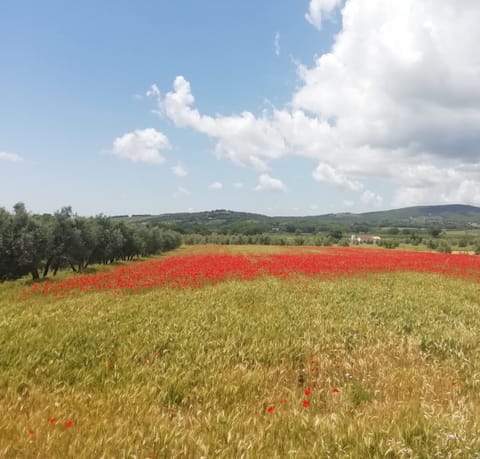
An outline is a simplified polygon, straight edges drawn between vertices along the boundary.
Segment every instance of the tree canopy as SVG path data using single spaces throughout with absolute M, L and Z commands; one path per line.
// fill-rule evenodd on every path
M 0 207 L 0 281 L 18 278 L 28 274 L 34 279 L 45 277 L 51 272 L 55 275 L 59 268 L 68 267 L 79 272 L 83 271 L 92 263 L 109 263 L 119 260 L 129 260 L 135 257 L 157 254 L 178 247 L 181 243 L 181 237 L 177 232 L 162 229 L 150 224 L 134 224 L 113 220 L 105 216 L 83 217 L 74 214 L 71 207 L 65 207 L 53 214 L 33 215 L 28 212 L 22 202 L 14 206 L 12 214 Z

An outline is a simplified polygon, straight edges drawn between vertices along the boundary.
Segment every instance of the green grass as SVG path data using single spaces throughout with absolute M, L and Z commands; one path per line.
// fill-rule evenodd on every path
M 24 281 L 0 284 L 0 457 L 19 458 L 129 457 L 133 458 L 202 457 L 279 457 L 410 458 L 448 457 L 469 458 L 480 456 L 480 286 L 472 282 L 433 275 L 399 273 L 321 282 L 312 279 L 290 280 L 267 279 L 248 282 L 232 281 L 196 290 L 152 290 L 124 295 L 108 292 L 84 294 L 66 298 L 42 297 L 20 298 Z M 64 426 L 69 418 L 75 422 L 71 429 Z M 301 405 L 306 397 L 311 403 L 307 409 Z M 303 395 L 306 387 L 313 388 L 310 396 Z M 47 421 L 54 416 L 58 421 L 54 426 Z M 269 406 L 276 407 L 273 413 L 266 412 Z

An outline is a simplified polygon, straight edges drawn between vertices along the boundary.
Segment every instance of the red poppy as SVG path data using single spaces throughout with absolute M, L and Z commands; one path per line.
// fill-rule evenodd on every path
M 338 388 L 335 387 L 331 389 L 332 393 L 339 393 L 340 392 Z
M 270 414 L 273 414 L 275 411 L 275 406 L 271 405 L 267 408 L 267 412 Z
M 30 437 L 34 437 L 35 436 L 35 432 L 32 430 L 28 430 L 28 434 Z
M 66 429 L 67 428 L 71 428 L 74 424 L 76 422 L 72 419 L 68 419 L 65 424 Z
M 310 402 L 308 400 L 304 399 L 302 403 L 302 405 L 304 408 L 308 408 L 310 404 Z
M 51 417 L 49 420 L 49 423 L 53 425 L 55 425 L 57 423 L 57 419 L 55 417 Z
M 305 392 L 305 396 L 309 396 L 310 395 L 312 391 L 311 387 L 306 387 L 304 394 Z
M 24 293 L 51 293 L 56 296 L 64 296 L 75 290 L 88 291 L 102 291 L 107 289 L 132 290 L 155 287 L 187 288 L 188 286 L 198 288 L 207 283 L 216 283 L 233 277 L 242 280 L 249 280 L 266 276 L 274 276 L 286 279 L 299 274 L 316 277 L 321 276 L 326 279 L 342 276 L 363 275 L 369 272 L 393 272 L 400 271 L 431 272 L 465 278 L 480 279 L 480 258 L 467 255 L 458 255 L 421 252 L 393 251 L 353 248 L 331 248 L 320 253 L 303 253 L 296 248 L 294 252 L 265 255 L 255 255 L 248 257 L 237 254 L 214 254 L 173 256 L 147 261 L 130 266 L 125 266 L 106 273 L 101 273 L 78 276 L 54 283 L 50 282 L 35 284 Z M 313 366 L 313 358 L 308 362 Z

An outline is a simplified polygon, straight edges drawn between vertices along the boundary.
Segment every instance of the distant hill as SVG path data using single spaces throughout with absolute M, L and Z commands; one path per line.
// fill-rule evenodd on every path
M 133 215 L 129 217 L 116 217 L 142 223 L 149 223 L 172 228 L 185 233 L 197 233 L 204 234 L 214 232 L 223 232 L 245 234 L 255 234 L 274 231 L 289 232 L 301 231 L 310 233 L 338 228 L 351 231 L 362 231 L 362 229 L 377 227 L 406 227 L 411 228 L 438 227 L 444 229 L 463 229 L 480 228 L 480 208 L 468 205 L 440 205 L 436 206 L 420 206 L 382 211 L 362 213 L 333 213 L 315 216 L 291 217 L 272 217 L 259 214 L 233 211 L 224 209 L 191 213 L 176 213 L 157 215 Z
M 423 226 L 435 224 L 446 227 L 451 226 L 475 226 L 480 225 L 480 208 L 469 205 L 461 205 L 457 204 L 454 205 L 420 206 L 404 208 L 380 212 L 372 212 L 359 214 L 360 217 L 372 222 L 382 222 L 389 221 Z

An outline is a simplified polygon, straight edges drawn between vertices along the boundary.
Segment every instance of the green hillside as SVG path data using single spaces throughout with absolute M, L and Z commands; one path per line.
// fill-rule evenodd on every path
M 384 227 L 404 227 L 413 228 L 438 227 L 444 229 L 471 229 L 480 227 L 480 208 L 468 205 L 441 205 L 437 206 L 420 206 L 382 211 L 362 213 L 334 213 L 315 216 L 291 217 L 286 216 L 272 217 L 259 214 L 233 211 L 224 209 L 191 213 L 177 213 L 157 215 L 139 215 L 114 217 L 142 223 L 149 223 L 167 227 L 177 230 L 183 233 L 197 233 L 204 234 L 214 232 L 219 232 L 245 234 L 255 234 L 272 231 L 289 232 L 301 231 L 310 233 L 321 231 L 327 231 L 333 228 L 342 228 L 346 230 L 361 230 L 365 228 Z

